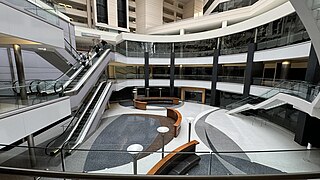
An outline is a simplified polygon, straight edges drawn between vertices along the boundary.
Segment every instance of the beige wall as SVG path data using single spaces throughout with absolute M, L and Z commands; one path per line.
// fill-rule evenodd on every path
M 202 16 L 203 14 L 203 7 L 202 9 L 203 4 L 203 0 L 190 0 L 189 2 L 184 5 L 183 14 L 183 19 L 188 18 L 196 17 L 198 16 Z
M 108 25 L 117 27 L 118 26 L 117 11 L 117 0 L 108 0 Z
M 190 18 L 194 16 L 194 0 L 190 0 L 189 2 L 184 5 L 183 14 L 183 19 L 188 18 Z
M 203 0 L 195 0 L 194 3 L 194 16 L 203 16 Z
M 136 25 L 137 27 L 136 32 L 142 34 L 143 34 L 147 31 L 145 30 L 150 27 L 162 25 L 163 9 L 163 0 L 136 0 Z

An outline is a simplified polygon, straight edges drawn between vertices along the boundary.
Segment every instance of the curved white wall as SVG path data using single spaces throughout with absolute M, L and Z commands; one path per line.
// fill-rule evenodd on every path
M 147 35 L 128 33 L 122 33 L 116 38 L 117 44 L 125 40 L 135 41 L 142 42 L 180 42 L 193 41 L 220 37 L 248 30 L 259 26 L 273 21 L 290 14 L 294 12 L 294 10 L 290 2 L 287 2 L 269 11 L 259 15 L 253 17 L 247 20 L 226 27 L 213 30 L 197 33 L 188 34 L 182 35 Z M 193 23 L 186 21 L 189 25 Z M 198 22 L 201 19 L 197 19 Z M 207 19 L 205 22 L 208 23 Z
M 183 29 L 187 32 L 198 32 L 220 28 L 225 21 L 228 24 L 235 24 L 241 22 L 259 15 L 269 11 L 276 8 L 289 0 L 260 0 L 254 4 L 250 6 L 239 8 L 218 13 L 210 15 L 203 16 L 180 20 L 176 22 L 164 24 L 159 26 L 154 26 L 147 29 L 147 34 L 179 34 L 179 29 Z

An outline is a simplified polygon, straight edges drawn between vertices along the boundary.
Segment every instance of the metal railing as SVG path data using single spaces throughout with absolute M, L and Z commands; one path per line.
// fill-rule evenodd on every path
M 175 179 L 179 178 L 202 179 L 214 178 L 229 179 L 266 179 L 270 178 L 289 179 L 293 179 L 299 177 L 303 179 L 320 178 L 320 149 L 291 149 L 256 151 L 212 151 L 180 152 L 175 152 L 175 154 L 182 155 L 196 154 L 201 158 L 200 163 L 195 168 L 202 171 L 193 171 L 193 168 L 189 172 L 189 176 L 178 175 L 145 175 L 153 166 L 156 163 L 161 160 L 162 151 L 127 151 L 126 148 L 130 144 L 101 144 L 98 146 L 94 146 L 90 149 L 73 149 L 73 156 L 69 156 L 65 157 L 64 153 L 71 150 L 63 146 L 58 149 L 63 155 L 54 157 L 39 155 L 44 151 L 44 147 L 13 146 L 13 145 L 0 144 L 0 147 L 4 147 L 8 150 L 2 151 L 1 155 L 15 162 L 13 166 L 10 161 L 1 163 L 0 172 L 2 174 L 21 175 L 43 177 L 66 178 L 89 178 L 96 179 L 103 178 L 132 179 L 136 178 L 143 179 L 153 179 L 170 178 Z M 243 174 L 231 173 L 227 171 L 221 172 L 217 171 L 218 163 L 222 163 L 217 159 L 222 159 L 247 174 Z M 36 166 L 30 168 L 30 162 L 28 150 L 33 148 L 36 153 Z M 135 157 L 138 162 L 136 167 L 138 171 L 138 175 L 132 175 L 133 163 Z M 166 156 L 174 152 L 164 151 Z M 134 157 L 129 153 L 138 153 Z M 90 168 L 84 168 L 89 165 L 86 163 L 90 163 Z M 90 153 L 90 160 L 86 157 Z M 119 149 L 118 147 L 124 147 Z
M 311 102 L 316 98 L 320 91 L 320 86 L 318 85 L 314 85 L 304 81 L 293 81 L 283 80 L 269 81 L 265 81 L 267 80 L 262 78 L 258 78 L 257 77 L 256 82 L 258 81 L 263 84 L 267 84 L 272 85 L 274 86 L 269 90 L 263 93 L 258 96 L 253 97 L 249 96 L 239 101 L 230 104 L 226 106 L 226 110 L 227 109 L 231 110 L 246 104 L 253 104 L 260 103 L 263 99 L 267 99 L 272 97 L 278 94 L 279 93 L 284 93 L 292 95 L 303 99 L 307 101 Z

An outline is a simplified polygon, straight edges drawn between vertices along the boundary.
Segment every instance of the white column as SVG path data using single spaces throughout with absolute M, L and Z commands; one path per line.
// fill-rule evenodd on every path
M 222 24 L 222 28 L 227 27 L 227 21 L 223 21 Z
M 185 33 L 185 29 L 180 29 L 180 35 L 184 35 Z

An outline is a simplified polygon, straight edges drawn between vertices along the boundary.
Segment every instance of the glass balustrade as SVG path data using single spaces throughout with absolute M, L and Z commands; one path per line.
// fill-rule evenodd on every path
M 59 17 L 51 13 L 50 11 L 55 11 L 55 9 L 54 8 L 46 9 L 43 8 L 38 6 L 35 4 L 27 0 L 4 0 L 7 2 L 11 4 L 21 8 L 33 14 L 50 23 L 54 25 L 59 26 L 60 24 Z
M 218 82 L 226 82 L 235 83 L 239 83 L 243 84 L 244 82 L 244 77 L 230 76 L 218 76 Z
M 35 94 L 38 94 L 37 89 L 39 85 L 36 83 L 31 83 L 25 86 L 19 86 L 17 83 L 15 86 L 1 87 L 0 88 L 0 95 L 1 93 L 0 100 L 0 114 L 3 113 L 15 110 L 29 106 L 34 105 L 48 101 L 60 97 L 56 94 L 52 94 L 51 96 L 40 96 Z M 28 94 L 28 99 L 24 100 L 22 100 L 19 94 L 20 94 L 20 89 L 22 88 L 26 89 L 26 90 Z M 35 80 L 32 82 L 41 82 L 43 81 L 39 81 Z
M 130 144 L 101 144 L 90 148 L 78 149 L 73 149 L 70 155 L 65 154 L 69 149 L 65 147 L 59 149 L 59 153 L 64 153 L 54 156 L 49 156 L 44 154 L 45 148 L 41 147 L 9 146 L 0 143 L 0 147 L 6 147 L 6 150 L 1 150 L 0 158 L 2 167 L 6 167 L 25 168 L 35 170 L 45 170 L 59 172 L 66 172 L 70 173 L 74 172 L 79 173 L 98 173 L 102 175 L 115 174 L 132 175 L 135 168 L 138 175 L 146 175 L 154 165 L 161 160 L 162 153 L 160 150 L 150 151 L 126 151 Z M 267 174 L 289 175 L 293 173 L 314 173 L 320 171 L 320 149 L 294 149 L 290 150 L 282 149 L 278 150 L 252 151 L 221 151 L 215 152 L 207 151 L 185 152 L 173 152 L 165 150 L 163 155 L 170 156 L 189 157 L 193 155 L 200 157 L 200 162 L 188 171 L 188 175 L 209 175 L 213 176 L 252 175 L 269 175 Z M 36 157 L 36 163 L 31 163 L 28 150 L 34 150 Z M 231 172 L 223 164 L 228 163 L 239 170 Z M 176 159 L 175 164 L 183 163 L 184 159 Z M 142 144 L 143 147 L 148 147 L 148 144 Z M 135 166 L 133 161 L 137 161 Z
M 258 78 L 254 78 L 253 82 L 257 83 L 257 81 L 259 85 L 264 85 L 264 84 L 268 85 L 273 86 L 271 89 L 266 92 L 263 93 L 258 96 L 252 97 L 250 96 L 234 103 L 230 104 L 226 106 L 226 109 L 233 109 L 241 106 L 247 104 L 253 104 L 251 105 L 257 104 L 261 102 L 265 99 L 266 99 L 270 98 L 280 93 L 283 93 L 298 97 L 303 99 L 309 102 L 311 102 L 316 98 L 319 93 L 320 89 L 320 85 L 314 85 L 307 82 L 301 81 L 294 81 L 280 80 L 282 79 L 272 81 L 269 79 Z
M 260 40 L 257 44 L 257 50 L 271 49 L 272 48 L 280 47 L 297 43 L 304 42 L 310 40 L 310 39 L 306 31 L 305 30 L 300 32 L 286 36 L 273 39 L 269 40 Z M 205 51 L 186 52 L 184 51 L 175 51 L 175 58 L 201 57 L 204 57 L 213 56 L 214 50 L 207 50 Z M 228 42 L 232 44 L 225 47 L 223 46 L 220 50 L 220 54 L 223 55 L 237 54 L 242 53 L 246 53 L 248 49 L 247 45 L 234 46 L 233 42 Z M 144 53 L 143 51 L 139 52 L 132 51 L 128 51 L 119 47 L 117 49 L 116 47 L 116 52 L 128 57 L 144 57 Z M 153 52 L 149 52 L 149 58 L 170 58 L 171 54 L 172 53 L 164 52 L 159 53 Z M 243 42 L 244 41 L 246 40 L 242 38 Z M 233 41 L 235 40 L 230 40 Z
M 239 8 L 250 6 L 257 2 L 259 0 L 231 0 L 226 2 L 220 3 L 214 10 L 213 9 L 211 13 L 218 13 L 227 11 Z

